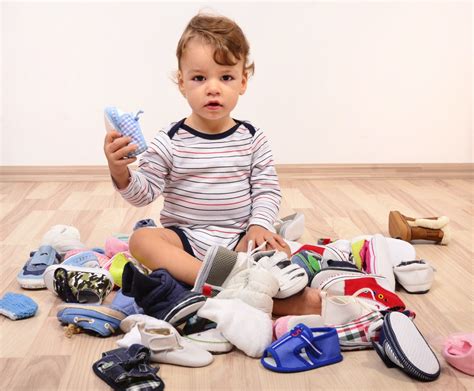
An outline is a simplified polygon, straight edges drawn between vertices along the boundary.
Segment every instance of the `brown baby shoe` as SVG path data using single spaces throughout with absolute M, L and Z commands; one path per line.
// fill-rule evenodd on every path
M 389 216 L 389 232 L 391 237 L 400 239 L 409 242 L 416 240 L 426 240 L 445 245 L 448 244 L 451 235 L 448 226 L 449 218 L 445 216 L 438 217 L 420 218 L 407 217 L 398 211 L 390 211 Z

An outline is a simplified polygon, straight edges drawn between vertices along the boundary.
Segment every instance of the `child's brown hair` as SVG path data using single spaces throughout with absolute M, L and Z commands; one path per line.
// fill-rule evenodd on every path
M 181 68 L 181 59 L 187 44 L 192 38 L 198 37 L 215 48 L 214 55 L 214 61 L 220 65 L 235 65 L 239 60 L 243 60 L 244 68 L 244 72 L 250 75 L 254 73 L 255 66 L 253 62 L 249 65 L 249 44 L 244 34 L 241 29 L 235 22 L 228 18 L 223 16 L 204 14 L 200 13 L 192 18 L 186 27 L 178 43 L 176 52 L 179 69 Z

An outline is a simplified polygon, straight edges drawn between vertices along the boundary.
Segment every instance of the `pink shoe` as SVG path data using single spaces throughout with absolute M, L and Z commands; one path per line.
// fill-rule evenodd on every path
M 474 333 L 467 333 L 465 334 L 454 334 L 449 336 L 444 344 L 444 348 L 442 352 L 443 356 L 450 365 L 463 372 L 474 377 Z
M 112 236 L 107 238 L 105 244 L 105 254 L 110 258 L 111 258 L 116 254 L 122 252 L 128 252 L 129 248 L 128 243 L 125 242 L 117 238 Z
M 286 333 L 294 328 L 297 324 L 302 323 L 311 328 L 325 327 L 322 317 L 319 315 L 302 315 L 300 316 L 292 315 L 277 318 L 273 324 L 273 335 L 276 340 Z

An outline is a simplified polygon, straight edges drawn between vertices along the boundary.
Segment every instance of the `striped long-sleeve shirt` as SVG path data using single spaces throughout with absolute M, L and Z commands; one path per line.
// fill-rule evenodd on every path
M 240 234 L 251 225 L 259 225 L 271 230 L 277 217 L 281 199 L 281 195 L 271 150 L 264 133 L 247 122 L 236 121 L 237 124 L 225 132 L 218 134 L 209 134 L 200 132 L 188 126 L 181 120 L 160 131 L 149 145 L 148 149 L 141 157 L 137 171 L 132 171 L 129 185 L 120 192 L 127 201 L 136 206 L 145 206 L 163 194 L 164 204 L 160 217 L 161 224 L 165 227 L 177 226 L 185 232 L 197 257 L 202 258 L 210 245 L 215 244 L 230 246 L 235 245 Z

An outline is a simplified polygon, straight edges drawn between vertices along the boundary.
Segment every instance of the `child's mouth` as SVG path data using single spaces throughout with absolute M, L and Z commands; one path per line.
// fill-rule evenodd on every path
M 210 102 L 206 104 L 205 107 L 211 110 L 215 110 L 220 108 L 223 106 L 218 102 Z

